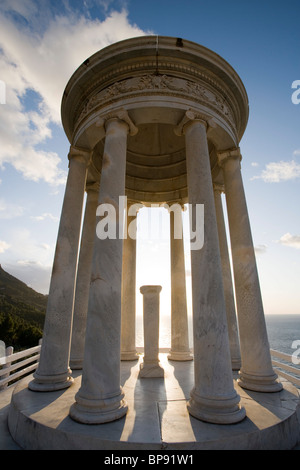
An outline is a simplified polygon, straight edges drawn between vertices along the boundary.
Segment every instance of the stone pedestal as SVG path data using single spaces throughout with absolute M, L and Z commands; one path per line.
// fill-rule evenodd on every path
M 143 296 L 144 341 L 144 355 L 143 362 L 140 367 L 139 377 L 143 378 L 150 377 L 164 377 L 164 370 L 159 363 L 159 295 L 162 288 L 161 286 L 143 286 L 139 289 Z
M 38 368 L 34 375 L 34 380 L 28 385 L 31 390 L 38 391 L 51 391 L 65 388 L 71 385 L 73 381 L 69 364 L 75 281 L 81 222 L 83 201 L 87 170 L 90 159 L 90 153 L 71 146 L 69 157 L 69 170 L 61 216 L 52 274 L 46 315 L 43 336 L 43 340 Z
M 247 389 L 264 392 L 281 391 L 282 385 L 277 381 L 277 377 L 272 367 L 270 349 L 267 334 L 260 288 L 252 236 L 240 167 L 241 156 L 238 148 L 230 151 L 219 153 L 219 163 L 223 170 L 228 218 L 231 242 L 236 297 L 239 326 L 242 366 L 240 372 L 239 385 Z

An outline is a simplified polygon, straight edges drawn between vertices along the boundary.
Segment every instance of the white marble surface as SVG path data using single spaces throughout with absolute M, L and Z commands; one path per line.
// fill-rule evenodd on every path
M 189 344 L 187 307 L 186 286 L 186 275 L 184 253 L 184 245 L 182 223 L 182 208 L 178 203 L 172 211 L 172 205 L 169 210 L 170 214 L 170 248 L 171 270 L 171 346 L 169 358 L 173 360 L 192 360 L 193 358 L 190 351 Z
M 195 381 L 188 407 L 190 413 L 197 418 L 202 418 L 213 423 L 227 423 L 240 421 L 245 418 L 245 411 L 240 405 L 240 398 L 233 387 L 225 301 L 224 296 L 219 245 L 214 198 L 206 131 L 207 123 L 200 119 L 192 113 L 185 113 L 189 119 L 184 128 L 186 143 L 187 172 L 189 192 L 189 203 L 193 206 L 190 215 L 194 224 L 196 204 L 204 204 L 204 243 L 202 248 L 198 250 L 191 250 L 192 284 Z
M 240 163 L 241 157 L 239 149 L 219 154 L 219 162 L 223 169 L 226 199 L 231 245 L 237 309 L 239 325 L 241 356 L 242 363 L 240 381 L 242 387 L 259 391 L 278 391 L 282 386 L 277 380 L 277 375 L 273 372 L 269 347 L 262 299 L 254 249 L 249 218 L 241 173 L 241 167 Z
M 27 389 L 28 377 L 18 384 L 14 392 L 12 405 L 9 405 L 10 394 L 4 405 L 10 410 L 9 425 L 15 441 L 9 435 L 7 430 L 0 437 L 0 447 L 17 449 L 17 444 L 26 449 L 43 450 L 105 449 L 109 452 L 116 450 L 154 450 L 158 452 L 176 450 L 281 450 L 294 448 L 300 440 L 300 413 L 298 403 L 299 391 L 283 379 L 284 390 L 270 394 L 247 391 L 238 386 L 234 376 L 233 383 L 247 412 L 247 418 L 239 423 L 230 425 L 217 425 L 200 421 L 189 415 L 186 406 L 193 380 L 193 361 L 185 362 L 167 361 L 167 353 L 160 353 L 160 361 L 165 371 L 164 379 L 160 378 L 139 379 L 139 362 L 133 363 L 125 361 L 121 363 L 121 384 L 125 392 L 128 405 L 128 413 L 120 420 L 109 423 L 90 426 L 74 422 L 69 416 L 69 408 L 80 385 L 81 375 L 79 371 L 74 372 L 74 384 L 64 391 L 37 394 Z M 2 415 L 2 397 L 7 396 L 0 392 L 0 420 Z
M 67 387 L 73 382 L 70 374 L 69 363 L 73 309 L 75 280 L 80 234 L 83 200 L 86 181 L 87 168 L 90 158 L 90 153 L 77 148 L 71 147 L 69 155 L 70 164 L 63 205 L 52 272 L 47 309 L 43 333 L 43 340 L 39 365 L 33 380 L 29 385 L 33 390 L 53 390 Z
M 229 254 L 224 217 L 221 195 L 221 191 L 219 186 L 214 185 L 214 193 L 216 213 L 219 241 L 221 261 L 224 292 L 225 299 L 227 323 L 232 367 L 233 370 L 239 370 L 241 366 L 241 361 L 239 341 L 239 337 L 236 312 L 232 278 Z
M 118 235 L 114 238 L 109 237 L 102 239 L 98 237 L 96 225 L 90 287 L 83 368 L 81 388 L 76 395 L 75 402 L 70 409 L 70 415 L 74 420 L 85 423 L 101 423 L 118 419 L 127 412 L 127 407 L 120 384 L 120 343 L 121 321 L 121 289 L 123 240 Z M 119 226 L 121 222 L 119 218 L 119 197 L 125 194 L 126 150 L 128 127 L 127 123 L 117 118 L 107 120 L 105 127 L 106 133 L 99 196 L 99 208 L 104 204 L 110 204 L 115 210 L 116 218 L 111 220 L 119 235 Z M 98 224 L 102 217 L 97 217 Z
M 78 264 L 76 284 L 75 295 L 72 333 L 70 360 L 70 365 L 71 369 L 82 369 L 84 352 L 85 336 L 87 316 L 89 293 L 91 272 L 91 268 L 96 222 L 96 211 L 98 203 L 99 184 L 94 184 L 86 188 L 87 194 L 85 212 L 82 231 L 80 252 Z

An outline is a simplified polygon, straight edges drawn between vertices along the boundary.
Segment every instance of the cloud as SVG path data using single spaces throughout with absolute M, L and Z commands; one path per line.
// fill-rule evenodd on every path
M 260 165 L 256 162 L 252 162 L 251 165 L 251 166 L 256 167 Z
M 8 272 L 32 287 L 39 292 L 48 293 L 54 252 L 54 246 L 44 241 L 37 231 L 33 232 L 23 227 L 17 227 L 10 231 L 9 241 L 10 247 L 9 253 L 1 255 L 1 261 L 2 267 Z
M 300 249 L 300 235 L 292 235 L 289 233 L 287 233 L 283 235 L 278 241 L 280 244 L 291 247 L 296 249 Z
M 284 181 L 288 181 L 296 179 L 300 177 L 300 163 L 298 163 L 294 160 L 290 160 L 292 161 L 287 161 L 271 162 L 267 164 L 265 168 L 260 175 L 252 177 L 250 180 L 261 179 L 265 182 L 270 183 L 275 183 Z
M 24 209 L 22 206 L 11 203 L 7 203 L 3 198 L 0 198 L 0 219 L 10 219 L 21 216 L 24 214 Z
M 45 148 L 52 136 L 53 125 L 61 126 L 60 110 L 61 100 L 65 86 L 73 73 L 85 59 L 100 49 L 112 43 L 129 37 L 143 35 L 143 30 L 129 23 L 126 11 L 111 11 L 103 20 L 91 19 L 86 8 L 84 14 L 70 8 L 69 2 L 60 2 L 62 14 L 54 10 L 54 4 L 45 1 L 39 2 L 33 0 L 21 1 L 17 0 L 9 1 L 5 0 L 0 7 L 0 62 L 1 78 L 6 84 L 6 104 L 1 105 L 0 122 L 0 167 L 9 163 L 26 178 L 35 181 L 43 181 L 54 186 L 66 183 L 66 173 L 60 167 L 62 158 L 56 153 Z M 34 93 L 37 98 L 34 109 L 28 109 L 28 92 Z M 110 2 L 95 2 L 89 4 L 108 7 Z M 44 27 L 38 26 L 40 22 Z
M 10 231 L 9 242 L 11 245 L 11 254 L 10 259 L 19 260 L 29 260 L 33 263 L 42 263 L 42 265 L 49 266 L 51 265 L 53 260 L 54 246 L 50 246 L 48 247 L 48 243 L 41 236 L 38 231 L 31 231 L 26 228 L 22 227 L 16 227 Z
M 51 248 L 49 244 L 45 243 L 43 243 L 39 245 L 40 247 L 46 250 L 50 250 L 50 248 Z
M 36 12 L 36 6 L 34 2 L 35 1 L 29 0 L 2 0 L 2 4 L 1 7 L 3 11 L 12 11 L 18 14 L 26 19 L 29 19 L 31 14 Z
M 6 250 L 10 248 L 10 245 L 4 241 L 1 241 L 0 239 L 0 253 L 4 253 Z
M 49 290 L 50 281 L 51 275 L 51 266 L 42 263 L 38 261 L 25 259 L 17 261 L 15 264 L 6 264 L 4 268 L 6 270 L 11 274 L 26 283 L 30 287 L 43 294 L 48 294 Z
M 255 253 L 258 255 L 266 253 L 267 249 L 267 246 L 262 244 L 263 245 L 257 245 L 255 248 Z
M 48 218 L 49 219 L 56 222 L 60 219 L 59 218 L 50 213 L 43 213 L 42 215 L 38 216 L 33 216 L 29 217 L 33 220 L 40 221 L 42 221 Z

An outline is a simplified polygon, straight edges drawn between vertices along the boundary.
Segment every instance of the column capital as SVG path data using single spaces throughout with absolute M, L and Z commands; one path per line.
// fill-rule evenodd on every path
M 131 199 L 127 197 L 127 208 L 129 208 L 134 205 L 137 205 L 135 204 L 142 206 L 140 207 L 145 207 L 143 206 L 145 205 L 140 202 L 136 200 Z
M 240 152 L 240 148 L 238 147 L 236 148 L 234 148 L 223 151 L 217 153 L 218 161 L 219 166 L 221 167 L 230 159 L 237 159 L 240 161 L 242 160 L 242 156 Z
M 138 131 L 138 129 L 133 122 L 129 116 L 127 111 L 123 108 L 119 109 L 118 109 L 100 117 L 97 123 L 97 127 L 102 127 L 106 128 L 106 124 L 111 120 L 117 120 L 125 122 L 128 126 L 128 131 L 131 136 L 136 135 Z
M 205 126 L 206 130 L 210 127 L 215 127 L 215 124 L 212 118 L 208 115 L 204 113 L 201 113 L 196 110 L 194 110 L 190 108 L 185 113 L 185 114 L 180 122 L 174 129 L 174 133 L 179 136 L 183 135 L 187 126 L 188 125 L 194 122 L 199 122 Z
M 221 193 L 225 193 L 225 189 L 224 185 L 215 183 L 213 183 L 213 189 L 215 192 L 219 192 L 221 195 Z
M 76 159 L 81 162 L 86 164 L 86 166 L 88 166 L 91 160 L 92 152 L 92 150 L 89 150 L 81 148 L 71 145 L 70 148 L 68 156 L 69 162 L 73 159 Z
M 145 286 L 141 286 L 140 289 L 141 294 L 158 294 L 161 292 L 162 288 L 162 286 L 158 285 L 143 285 Z
M 138 212 L 146 206 L 140 202 L 129 200 L 127 202 L 127 216 L 130 217 L 137 217 Z
M 96 181 L 96 182 L 91 183 L 87 183 L 85 189 L 87 193 L 92 192 L 94 192 L 98 194 L 99 193 L 100 183 Z
M 176 210 L 177 207 L 180 206 L 181 211 L 184 212 L 187 210 L 184 204 L 181 200 L 176 200 L 178 201 L 172 201 L 172 203 L 165 203 L 160 206 L 162 207 L 168 211 L 168 213 L 173 212 L 174 212 L 174 208 Z

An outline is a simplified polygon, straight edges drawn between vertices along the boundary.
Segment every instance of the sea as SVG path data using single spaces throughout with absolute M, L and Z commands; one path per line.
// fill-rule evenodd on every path
M 268 337 L 270 348 L 290 355 L 299 351 L 297 356 L 300 360 L 300 314 L 269 314 L 265 316 Z M 170 348 L 171 336 L 171 332 L 170 317 L 167 316 L 160 319 L 159 347 L 162 348 Z M 143 345 L 143 324 L 142 317 L 138 315 L 136 328 L 137 330 L 137 339 L 136 337 L 137 346 L 142 347 Z M 192 346 L 192 321 L 189 317 L 189 334 L 190 346 Z
M 269 314 L 265 315 L 268 337 L 271 350 L 272 349 L 291 355 L 297 351 L 295 350 L 300 350 L 300 315 L 294 314 Z M 300 358 L 300 354 L 297 354 L 297 357 Z

